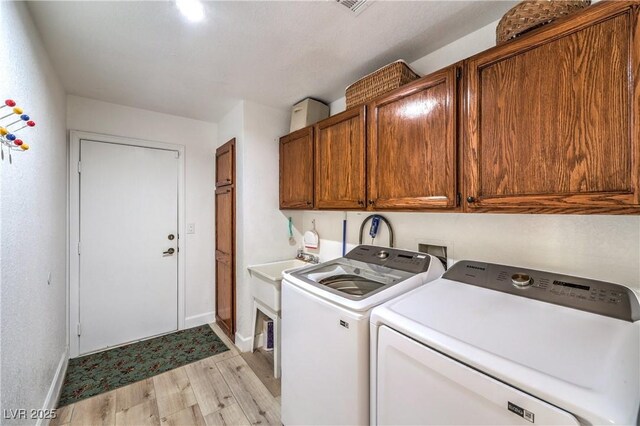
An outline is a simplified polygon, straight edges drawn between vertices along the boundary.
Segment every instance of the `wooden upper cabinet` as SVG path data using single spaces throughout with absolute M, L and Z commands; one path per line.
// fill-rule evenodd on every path
M 467 211 L 518 211 L 560 213 L 633 213 L 639 204 L 640 170 L 640 52 L 638 2 L 601 2 L 578 14 L 471 58 L 467 64 L 468 85 L 467 90 L 468 114 L 466 129 L 468 133 L 464 164 L 465 184 L 465 207 Z
M 315 144 L 315 197 L 316 207 L 322 209 L 364 209 L 366 196 L 365 165 L 366 156 L 365 145 L 365 107 L 354 108 L 322 121 L 316 125 Z
M 280 209 L 313 209 L 314 191 L 314 152 L 313 127 L 307 127 L 280 138 Z
M 456 207 L 456 202 L 457 86 L 456 65 L 416 81 L 374 101 L 369 105 L 368 160 L 369 205 L 374 209 L 450 209 Z
M 233 151 L 235 148 L 235 138 L 220 147 L 216 152 L 216 181 L 215 183 L 216 187 L 233 184 L 234 172 L 234 156 Z

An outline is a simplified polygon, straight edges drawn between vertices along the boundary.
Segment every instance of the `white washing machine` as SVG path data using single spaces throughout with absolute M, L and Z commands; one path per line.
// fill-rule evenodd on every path
M 389 248 L 360 245 L 341 258 L 284 274 L 282 286 L 281 333 L 282 404 L 281 417 L 283 425 L 363 425 L 369 423 L 369 316 L 372 308 L 436 278 L 445 271 L 438 259 L 430 255 Z
M 631 289 L 615 284 L 550 273 L 479 262 L 463 261 L 457 263 L 439 279 L 374 309 L 371 316 L 372 373 L 371 390 L 371 424 L 384 424 L 529 425 L 534 424 L 637 424 L 640 406 L 640 308 L 637 295 Z

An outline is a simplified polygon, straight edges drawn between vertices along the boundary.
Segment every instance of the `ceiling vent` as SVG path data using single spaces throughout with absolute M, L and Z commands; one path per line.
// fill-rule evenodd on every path
M 371 0 L 334 0 L 339 4 L 345 7 L 350 11 L 357 16 L 371 4 Z

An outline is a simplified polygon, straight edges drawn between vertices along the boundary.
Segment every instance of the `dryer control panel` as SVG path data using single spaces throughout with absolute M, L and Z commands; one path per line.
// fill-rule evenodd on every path
M 636 296 L 631 289 L 617 284 L 577 277 L 502 265 L 470 261 L 459 261 L 442 276 L 446 279 L 486 288 L 528 298 L 624 320 L 632 322 L 640 320 L 640 305 Z
M 366 245 L 360 245 L 355 248 L 345 255 L 345 258 L 351 259 L 371 264 L 381 265 L 389 268 L 414 273 L 420 273 L 428 271 L 431 257 L 427 254 L 391 248 Z

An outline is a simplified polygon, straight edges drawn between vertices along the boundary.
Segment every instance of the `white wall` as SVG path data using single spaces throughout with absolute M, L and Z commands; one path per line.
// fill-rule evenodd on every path
M 289 111 L 264 106 L 253 102 L 242 101 L 219 124 L 218 140 L 221 145 L 231 138 L 236 136 L 237 174 L 237 211 L 236 304 L 236 321 L 237 325 L 236 344 L 243 350 L 249 350 L 248 345 L 252 330 L 251 319 L 252 299 L 247 268 L 251 265 L 292 258 L 296 255 L 297 244 L 290 245 L 288 235 L 288 217 L 293 216 L 294 226 L 301 227 L 302 212 L 280 212 L 278 199 L 279 187 L 279 137 L 288 132 L 289 118 Z M 293 234 L 300 243 L 300 233 L 296 230 Z
M 47 396 L 57 371 L 65 366 L 67 345 L 66 320 L 66 237 L 67 151 L 65 117 L 66 113 L 66 97 L 60 81 L 54 72 L 24 3 L 20 2 L 0 2 L 0 50 L 3 56 L 0 84 L 0 96 L 14 98 L 37 123 L 36 127 L 18 134 L 32 147 L 29 152 L 15 154 L 11 166 L 6 157 L 0 164 L 0 234 L 1 238 L 0 367 L 0 415 L 10 409 L 39 409 L 55 403 L 55 395 L 47 402 Z M 15 423 L 2 418 L 1 424 Z M 47 285 L 47 277 L 51 272 L 51 284 Z
M 640 216 L 516 215 L 422 213 L 380 213 L 390 219 L 396 233 L 397 246 L 405 249 L 416 250 L 419 241 L 449 246 L 452 260 L 471 259 L 541 269 L 620 283 L 640 290 Z M 425 75 L 473 55 L 495 45 L 495 35 L 496 21 L 410 64 L 420 75 Z M 334 212 L 304 212 L 305 229 L 310 229 L 314 217 L 321 237 L 320 256 L 325 260 L 341 255 L 341 229 L 344 213 Z M 359 224 L 369 213 L 348 213 L 348 243 L 357 245 Z M 345 110 L 345 98 L 340 98 L 331 103 L 331 115 Z M 375 244 L 387 245 L 386 234 L 382 234 Z
M 447 246 L 450 266 L 454 261 L 466 259 L 506 264 L 550 271 L 620 283 L 640 290 L 640 220 L 637 216 L 563 215 L 521 215 L 378 212 L 391 221 L 394 230 L 395 246 L 410 250 L 417 250 L 419 242 Z M 311 229 L 311 219 L 316 219 L 316 225 L 321 238 L 320 250 L 313 251 L 320 255 L 322 261 L 341 256 L 342 226 L 344 212 L 304 212 L 304 229 Z M 348 250 L 358 243 L 360 223 L 371 213 L 351 212 L 347 214 L 347 234 Z M 385 225 L 381 224 L 382 230 L 374 244 L 387 246 L 388 238 Z M 370 244 L 369 223 L 364 230 L 364 243 Z
M 217 143 L 217 124 L 200 121 L 68 95 L 67 102 L 67 128 L 73 130 L 79 130 L 126 137 L 185 145 L 186 199 L 185 214 L 187 223 L 195 223 L 195 234 L 187 234 L 181 237 L 184 249 L 186 273 L 185 287 L 186 307 L 186 327 L 213 321 L 214 313 L 214 199 L 215 176 L 214 171 L 214 156 Z

